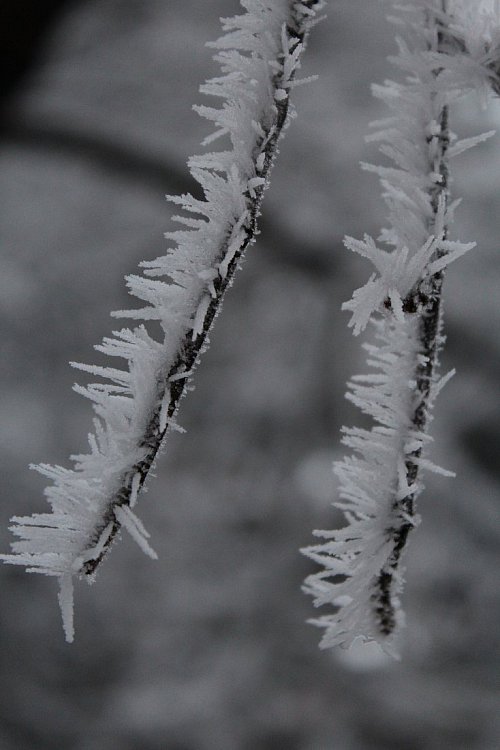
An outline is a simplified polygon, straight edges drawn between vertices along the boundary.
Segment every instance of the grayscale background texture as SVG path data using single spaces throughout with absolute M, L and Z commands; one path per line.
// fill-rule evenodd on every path
M 379 657 L 371 648 L 320 652 L 318 631 L 305 622 L 315 611 L 299 585 L 314 567 L 297 549 L 313 542 L 312 530 L 341 524 L 331 463 L 342 455 L 338 429 L 360 419 L 344 398 L 346 378 L 364 368 L 359 340 L 352 338 L 340 306 L 366 279 L 369 267 L 342 247 L 343 235 L 377 234 L 386 217 L 376 178 L 359 170 L 359 160 L 378 160 L 377 148 L 363 143 L 369 121 L 387 115 L 370 94 L 370 83 L 394 75 L 386 59 L 396 48 L 382 2 L 341 0 L 329 3 L 328 18 L 312 34 L 301 74 L 321 77 L 293 94 L 298 114 L 286 134 L 265 200 L 260 235 L 229 293 L 195 380 L 196 390 L 183 402 L 179 419 L 188 434 L 172 434 L 139 509 L 161 560 L 153 564 L 127 537 L 117 544 L 92 587 L 80 583 L 76 593 L 76 643 L 68 647 L 62 636 L 54 581 L 7 565 L 0 568 L 0 750 L 496 750 L 500 745 L 496 684 L 499 662 L 498 520 L 500 423 L 499 197 L 500 135 L 453 162 L 454 194 L 465 196 L 451 235 L 479 246 L 451 267 L 445 283 L 446 345 L 441 368 L 459 371 L 438 400 L 432 432 L 436 440 L 432 459 L 457 472 L 456 480 L 429 476 L 418 507 L 423 521 L 409 544 L 404 602 L 407 618 L 400 663 Z M 194 190 L 185 162 L 211 127 L 190 109 L 204 100 L 197 86 L 218 71 L 204 42 L 219 37 L 219 16 L 240 12 L 235 0 L 97 0 L 38 3 L 5 1 L 3 85 L 0 131 L 1 251 L 0 302 L 1 343 L 0 431 L 3 496 L 0 517 L 0 550 L 8 552 L 10 515 L 45 511 L 44 480 L 27 468 L 29 462 L 67 463 L 69 454 L 84 451 L 92 414 L 88 403 L 70 390 L 75 379 L 86 380 L 67 361 L 99 361 L 92 348 L 117 325 L 108 312 L 129 305 L 123 279 L 141 260 L 163 254 L 172 211 L 163 194 Z M 500 126 L 498 100 L 484 112 L 474 99 L 452 111 L 452 127 L 461 137 Z

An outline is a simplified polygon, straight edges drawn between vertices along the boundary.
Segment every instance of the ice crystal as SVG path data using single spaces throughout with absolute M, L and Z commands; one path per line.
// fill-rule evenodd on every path
M 376 240 L 367 235 L 361 240 L 347 237 L 345 245 L 371 262 L 376 271 L 342 308 L 351 312 L 350 326 L 357 335 L 370 323 L 376 330 L 376 344 L 366 345 L 371 372 L 351 378 L 347 397 L 374 421 L 371 429 L 343 428 L 343 443 L 354 452 L 334 467 L 340 481 L 340 501 L 334 504 L 344 512 L 347 525 L 339 530 L 314 532 L 327 541 L 302 550 L 324 569 L 307 577 L 304 588 L 314 599 L 315 606 L 329 604 L 334 611 L 312 621 L 326 630 L 321 646 L 349 645 L 357 638 L 378 642 L 385 650 L 395 654 L 395 636 L 404 619 L 399 600 L 403 582 L 401 559 L 409 532 L 418 522 L 414 503 L 422 488 L 421 469 L 451 475 L 423 456 L 430 440 L 427 432 L 432 406 L 437 394 L 453 373 L 438 380 L 436 369 L 439 350 L 442 343 L 440 301 L 444 268 L 475 245 L 450 240 L 447 235 L 458 201 L 450 202 L 448 160 L 491 136 L 492 132 L 458 141 L 450 131 L 448 121 L 449 105 L 479 87 L 492 90 L 498 36 L 499 6 L 481 5 L 481 13 L 473 20 L 467 3 L 418 0 L 408 5 L 394 5 L 398 15 L 392 18 L 398 29 L 398 56 L 390 58 L 405 78 L 373 86 L 373 92 L 394 114 L 373 124 L 374 131 L 367 140 L 380 143 L 380 151 L 392 165 L 361 165 L 379 176 L 388 213 L 388 225 Z
M 7 563 L 27 566 L 28 570 L 57 577 L 60 585 L 59 599 L 67 641 L 73 638 L 72 607 L 73 575 L 92 575 L 120 528 L 124 527 L 147 555 L 157 557 L 148 540 L 149 535 L 132 509 L 167 430 L 177 428 L 176 411 L 190 377 L 237 260 L 255 234 L 255 224 L 280 135 L 288 120 L 288 99 L 309 27 L 322 3 L 317 0 L 242 0 L 244 14 L 222 20 L 224 35 L 213 44 L 222 74 L 202 85 L 201 92 L 223 100 L 220 107 L 197 106 L 196 111 L 211 122 L 216 130 L 205 141 L 205 145 L 225 135 L 227 149 L 191 157 L 188 167 L 202 189 L 202 199 L 188 194 L 168 198 L 184 211 L 173 219 L 183 227 L 166 235 L 174 244 L 162 257 L 142 262 L 143 273 L 127 277 L 129 292 L 142 303 L 142 307 L 113 313 L 115 317 L 159 322 L 164 335 L 160 341 L 152 337 L 144 325 L 118 330 L 96 347 L 100 352 L 124 362 L 123 369 L 71 363 L 77 368 L 104 380 L 74 389 L 92 402 L 96 415 L 94 433 L 89 435 L 90 453 L 72 456 L 73 469 L 43 464 L 34 468 L 54 482 L 44 491 L 53 512 L 13 518 L 12 532 L 20 539 L 12 544 L 13 554 L 0 556 Z

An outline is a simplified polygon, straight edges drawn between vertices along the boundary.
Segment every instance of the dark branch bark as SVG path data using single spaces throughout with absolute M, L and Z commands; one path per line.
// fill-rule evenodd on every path
M 404 311 L 419 315 L 420 357 L 416 364 L 415 378 L 416 384 L 416 398 L 411 421 L 412 428 L 417 432 L 425 433 L 427 429 L 432 386 L 442 339 L 441 333 L 442 319 L 441 304 L 444 273 L 440 271 L 428 279 L 423 280 L 405 302 Z M 405 549 L 409 534 L 415 526 L 415 503 L 417 494 L 417 490 L 400 501 L 395 501 L 393 505 L 394 516 L 400 521 L 398 525 L 387 530 L 387 535 L 392 541 L 392 552 L 376 580 L 373 598 L 374 608 L 382 634 L 388 636 L 394 631 L 396 624 L 396 615 L 394 597 L 395 580 L 402 555 Z M 447 200 L 449 177 L 446 155 L 449 145 L 448 106 L 443 106 L 439 119 L 439 132 L 436 136 L 438 147 L 437 163 L 429 164 L 430 171 L 439 173 L 441 179 L 430 194 L 433 217 L 429 231 L 433 231 L 441 200 Z M 419 473 L 419 465 L 422 449 L 418 447 L 405 461 L 407 485 L 416 487 Z M 438 51 L 442 49 L 444 37 L 443 30 L 438 31 Z M 443 0 L 443 13 L 447 9 Z M 436 78 L 440 71 L 436 71 Z
M 188 378 L 177 377 L 185 373 L 191 373 L 197 364 L 206 346 L 208 333 L 221 306 L 227 288 L 231 285 L 236 270 L 247 248 L 255 239 L 257 232 L 257 220 L 260 212 L 265 186 L 255 188 L 253 195 L 247 194 L 246 199 L 248 218 L 244 226 L 245 237 L 240 247 L 228 264 L 227 272 L 223 275 L 219 274 L 213 283 L 215 293 L 211 299 L 203 321 L 202 331 L 193 337 L 193 328 L 187 330 L 174 361 L 167 371 L 162 373 L 157 383 L 156 400 L 139 446 L 146 448 L 146 455 L 141 461 L 135 464 L 123 475 L 120 487 L 110 499 L 107 509 L 88 544 L 87 549 L 92 549 L 100 538 L 103 531 L 111 524 L 111 530 L 101 554 L 96 558 L 85 562 L 81 569 L 85 575 L 92 576 L 106 555 L 120 528 L 114 513 L 115 507 L 130 505 L 134 477 L 139 474 L 139 492 L 145 482 L 170 426 L 174 423 L 181 399 L 185 395 Z M 274 90 L 285 89 L 286 95 L 283 99 L 275 100 L 275 110 L 272 123 L 264 128 L 265 136 L 256 142 L 254 152 L 254 165 L 260 155 L 262 167 L 255 170 L 256 176 L 268 179 L 277 151 L 277 145 L 287 120 L 290 90 L 288 86 L 284 86 L 282 74 L 278 72 L 273 79 Z M 304 43 L 309 25 L 305 24 L 296 10 L 296 5 L 292 3 L 290 21 L 287 27 L 288 38 Z M 233 227 L 228 225 L 226 241 L 221 247 L 217 263 L 221 263 L 226 256 Z M 160 422 L 161 410 L 168 392 L 167 425 L 162 429 Z M 319 4 L 318 0 L 308 0 L 302 4 L 312 9 Z

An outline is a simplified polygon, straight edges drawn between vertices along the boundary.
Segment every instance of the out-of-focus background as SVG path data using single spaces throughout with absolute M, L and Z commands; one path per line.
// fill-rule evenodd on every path
M 319 632 L 305 622 L 315 612 L 299 586 L 314 566 L 297 551 L 313 541 L 310 530 L 340 525 L 331 461 L 340 457 L 339 428 L 359 418 L 343 397 L 348 376 L 364 367 L 358 341 L 349 334 L 340 305 L 366 278 L 369 268 L 342 248 L 342 235 L 377 234 L 385 219 L 376 178 L 360 171 L 358 161 L 378 159 L 375 147 L 363 144 L 369 121 L 386 114 L 370 94 L 369 84 L 392 74 L 385 57 L 394 51 L 393 28 L 386 25 L 383 3 L 342 0 L 330 4 L 327 20 L 313 30 L 302 73 L 320 75 L 319 81 L 294 92 L 298 117 L 288 129 L 264 204 L 260 235 L 229 293 L 196 378 L 196 389 L 183 403 L 179 420 L 188 434 L 171 436 L 140 509 L 161 560 L 154 564 L 126 537 L 116 546 L 91 589 L 82 583 L 76 591 L 76 643 L 64 643 L 53 581 L 2 566 L 0 625 L 0 749 L 9 750 L 496 750 L 500 745 L 496 679 L 499 663 L 498 525 L 500 421 L 499 260 L 498 256 L 500 135 L 457 160 L 453 168 L 455 194 L 465 196 L 453 234 L 464 240 L 476 239 L 479 247 L 450 268 L 446 284 L 446 344 L 442 371 L 455 366 L 459 372 L 440 397 L 433 426 L 436 461 L 458 472 L 457 480 L 429 477 L 418 506 L 423 520 L 408 546 L 405 603 L 408 621 L 399 664 L 366 647 L 321 653 L 317 647 Z M 115 326 L 108 312 L 129 305 L 122 276 L 164 251 L 171 210 L 163 194 L 194 189 L 184 163 L 210 129 L 190 108 L 203 100 L 197 85 L 218 71 L 204 42 L 220 35 L 219 16 L 240 12 L 236 0 L 44 0 L 3 0 L 0 151 L 2 384 L 0 394 L 3 491 L 0 519 L 0 549 L 8 551 L 10 515 L 45 511 L 43 478 L 27 469 L 28 462 L 66 463 L 68 455 L 85 449 L 91 414 L 88 404 L 70 390 L 76 374 L 67 361 L 95 361 L 94 345 Z M 451 114 L 454 130 L 468 136 L 500 124 L 498 101 L 485 112 L 474 99 Z

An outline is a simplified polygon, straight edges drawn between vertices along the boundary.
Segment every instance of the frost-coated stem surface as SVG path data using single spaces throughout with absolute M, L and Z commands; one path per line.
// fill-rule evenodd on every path
M 420 476 L 423 468 L 450 475 L 422 456 L 430 439 L 427 433 L 434 399 L 451 374 L 437 380 L 436 369 L 441 342 L 441 300 L 444 268 L 475 245 L 448 240 L 448 229 L 458 202 L 449 203 L 449 159 L 489 137 L 492 133 L 459 141 L 449 130 L 449 105 L 474 89 L 490 90 L 498 39 L 499 11 L 476 7 L 478 22 L 472 26 L 468 8 L 457 0 L 414 0 L 413 4 L 396 5 L 398 55 L 390 60 L 405 74 L 402 82 L 386 81 L 383 86 L 375 85 L 372 92 L 392 110 L 393 116 L 373 124 L 378 130 L 366 140 L 381 142 L 380 152 L 394 163 L 391 167 L 363 164 L 364 168 L 379 175 L 390 223 L 377 240 L 392 248 L 384 251 L 366 234 L 363 240 L 346 237 L 345 246 L 370 260 L 376 269 L 365 286 L 355 291 L 351 300 L 342 306 L 353 314 L 349 324 L 357 335 L 369 324 L 375 328 L 376 344 L 365 345 L 371 372 L 353 377 L 346 397 L 374 420 L 372 429 L 344 428 L 343 443 L 354 451 L 334 467 L 340 481 L 340 502 L 335 504 L 344 511 L 347 525 L 340 530 L 314 532 L 328 541 L 302 550 L 325 569 L 306 578 L 304 590 L 314 596 L 316 606 L 331 604 L 335 612 L 311 621 L 326 630 L 320 646 L 350 645 L 355 638 L 376 641 L 388 652 L 395 653 L 394 636 L 404 619 L 398 598 L 403 584 L 401 558 L 410 532 L 418 522 L 414 502 L 423 488 Z M 449 44 L 455 37 L 467 42 Z
M 415 363 L 415 388 L 416 398 L 410 423 L 410 430 L 417 434 L 426 434 L 431 406 L 432 387 L 442 339 L 442 302 L 443 268 L 428 278 L 424 278 L 403 302 L 403 310 L 411 315 L 418 315 L 417 343 L 419 355 Z M 392 538 L 392 550 L 378 577 L 373 595 L 374 608 L 379 621 L 381 634 L 389 637 L 397 625 L 397 610 L 398 566 L 410 532 L 415 526 L 415 499 L 421 488 L 418 484 L 419 472 L 419 462 L 422 452 L 421 444 L 405 458 L 406 484 L 409 488 L 416 487 L 415 491 L 400 500 L 395 499 L 393 505 L 399 519 L 399 524 L 393 524 L 388 531 Z M 449 182 L 447 152 L 449 145 L 449 107 L 445 104 L 438 113 L 436 133 L 429 138 L 429 166 L 439 179 L 434 190 L 430 190 L 432 215 L 429 225 L 429 233 L 435 236 L 439 232 L 444 241 L 447 237 L 447 228 L 445 224 L 438 228 L 440 211 L 446 212 Z M 435 255 L 442 258 L 442 253 L 438 247 Z M 438 52 L 441 45 L 441 38 L 438 31 Z
M 53 512 L 14 518 L 13 533 L 21 539 L 12 545 L 14 554 L 1 556 L 5 562 L 27 566 L 28 571 L 57 576 L 60 586 L 59 599 L 67 641 L 73 639 L 73 576 L 82 574 L 92 578 L 120 529 L 124 526 L 148 556 L 157 557 L 148 542 L 149 536 L 133 509 L 168 430 L 175 429 L 178 406 L 207 342 L 207 337 L 243 253 L 255 237 L 262 198 L 277 151 L 278 141 L 290 118 L 289 99 L 308 33 L 323 0 L 242 0 L 245 14 L 223 20 L 225 35 L 213 44 L 223 75 L 202 85 L 201 92 L 224 99 L 222 108 L 195 107 L 199 114 L 214 122 L 217 130 L 203 144 L 228 135 L 231 149 L 190 158 L 190 171 L 203 189 L 203 201 L 188 195 L 169 197 L 187 213 L 173 218 L 185 228 L 165 235 L 176 244 L 164 257 L 142 263 L 144 274 L 127 278 L 130 293 L 147 303 L 143 309 L 115 312 L 116 317 L 159 321 L 165 336 L 161 342 L 151 338 L 144 325 L 131 329 L 122 329 L 95 348 L 109 355 L 126 359 L 128 370 L 84 365 L 74 366 L 108 381 L 74 388 L 92 401 L 97 415 L 94 434 L 89 435 L 90 454 L 73 456 L 74 469 L 45 465 L 34 467 L 54 481 L 45 491 Z

